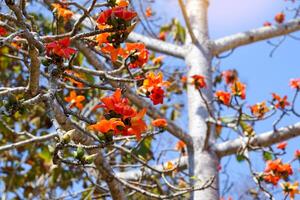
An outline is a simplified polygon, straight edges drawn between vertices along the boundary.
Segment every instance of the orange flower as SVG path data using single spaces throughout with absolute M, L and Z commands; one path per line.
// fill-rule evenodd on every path
M 116 3 L 117 6 L 122 7 L 127 7 L 129 4 L 130 3 L 126 0 L 117 0 Z
M 0 36 L 4 36 L 8 33 L 7 32 L 5 28 L 0 26 Z
M 85 97 L 81 95 L 77 96 L 76 92 L 75 91 L 71 91 L 69 96 L 67 97 L 65 97 L 65 101 L 69 103 L 70 103 L 70 108 L 74 107 L 74 106 L 81 110 L 83 108 L 83 104 L 81 102 L 85 100 Z
M 162 63 L 163 58 L 164 60 L 164 56 L 160 56 L 155 58 L 152 60 L 152 61 L 154 65 L 161 65 Z
M 227 92 L 223 91 L 217 91 L 215 94 L 216 97 L 219 102 L 223 103 L 223 104 L 228 106 L 229 105 L 230 105 L 231 98 L 231 94 Z
M 74 13 L 68 9 L 67 8 L 66 6 L 62 6 L 62 5 L 55 3 L 50 4 L 52 5 L 57 12 L 58 17 L 62 17 L 65 21 L 69 21 L 72 17 Z
M 294 184 L 288 183 L 290 182 L 284 182 L 286 183 L 281 183 L 281 187 L 283 188 L 283 191 L 285 195 L 289 195 L 291 200 L 294 200 L 295 199 L 295 195 L 298 194 L 300 194 L 300 190 L 298 189 L 299 185 L 299 183 L 298 182 L 294 182 Z
M 109 54 L 111 58 L 111 60 L 112 62 L 116 62 L 118 58 L 118 56 L 120 56 L 124 58 L 126 55 L 123 49 L 121 48 L 116 48 L 112 45 L 107 43 L 106 45 L 105 43 L 105 46 L 101 48 L 101 51 L 106 54 Z
M 300 90 L 300 78 L 296 78 L 298 79 L 292 79 L 290 80 L 290 84 L 291 88 L 298 89 L 296 90 Z
M 195 85 L 196 90 L 197 89 L 204 88 L 207 86 L 205 81 L 205 77 L 201 75 L 193 75 L 192 77 L 193 79 L 192 84 Z
M 158 38 L 161 40 L 165 41 L 166 39 L 166 32 L 163 31 L 159 33 Z
M 113 111 L 117 114 L 123 115 L 121 116 L 124 118 L 131 117 L 135 116 L 136 112 L 135 110 L 128 105 L 128 99 L 126 98 L 122 98 L 121 89 L 118 88 L 112 96 L 108 96 L 101 99 L 102 103 L 104 104 L 99 107 L 103 107 L 108 111 Z
M 278 149 L 285 150 L 287 145 L 287 142 L 282 142 L 280 143 L 276 146 Z
M 102 33 L 96 36 L 96 40 L 98 43 L 98 45 L 101 45 L 105 43 L 108 43 L 108 37 L 112 34 L 110 33 Z
M 286 108 L 285 107 L 290 105 L 290 104 L 287 100 L 287 96 L 285 96 L 282 98 L 278 95 L 276 93 L 272 93 L 273 98 L 273 102 L 275 101 L 279 102 L 275 104 L 275 107 L 278 108 L 280 107 L 282 109 Z
M 152 121 L 152 124 L 153 126 L 162 128 L 167 126 L 168 125 L 167 120 L 162 118 L 158 118 L 158 119 Z
M 126 49 L 130 55 L 130 53 L 134 53 L 133 55 L 134 59 L 132 59 L 130 64 L 129 65 L 130 68 L 134 68 L 141 67 L 146 63 L 148 62 L 149 57 L 149 53 L 147 49 L 145 49 L 145 45 L 142 43 L 126 43 Z
M 181 151 L 181 153 L 184 149 L 185 151 L 186 144 L 182 141 L 181 140 L 177 142 L 175 148 L 177 151 Z
M 264 176 L 264 181 L 267 181 L 265 182 L 270 183 L 274 185 L 277 185 L 279 180 L 280 180 L 280 177 L 269 174 Z
M 151 94 L 149 96 L 152 101 L 154 105 L 161 104 L 163 104 L 164 92 L 164 90 L 160 87 L 155 87 L 151 90 Z
M 227 71 L 223 71 L 222 74 L 223 77 L 226 83 L 227 84 L 231 84 L 237 81 L 238 79 L 238 74 L 236 70 L 225 70 Z
M 124 7 L 120 6 L 122 7 L 117 7 L 103 11 L 104 12 L 101 12 L 97 20 L 97 23 L 102 24 L 100 25 L 110 24 L 109 21 L 114 18 L 116 17 L 125 21 L 129 21 L 136 17 L 137 15 L 137 13 L 133 11 L 127 10 L 126 7 Z
M 281 13 L 276 14 L 274 19 L 275 19 L 276 22 L 280 24 L 284 22 L 285 18 L 285 14 L 283 12 L 279 12 Z
M 188 83 L 187 82 L 187 77 L 186 76 L 182 76 L 181 78 L 181 82 L 184 84 Z
M 260 102 L 262 103 L 258 103 L 252 106 L 250 106 L 250 109 L 253 115 L 259 118 L 263 118 L 265 114 L 269 111 L 269 108 L 267 107 L 265 102 Z
M 143 120 L 144 115 L 145 115 L 147 110 L 145 108 L 143 109 L 133 117 L 132 117 L 130 122 L 130 126 L 127 130 L 127 133 L 130 135 L 135 135 L 137 139 L 138 141 L 139 139 L 140 141 L 142 132 L 146 131 L 147 130 L 147 126 L 145 122 Z
M 289 175 L 293 174 L 293 171 L 290 164 L 289 163 L 283 164 L 280 158 L 275 160 L 271 160 L 267 161 L 265 171 L 264 169 L 265 174 L 264 179 L 265 181 L 274 184 L 272 185 L 277 185 L 277 184 L 280 179 L 281 178 L 286 179 Z
M 151 17 L 153 15 L 151 7 L 147 7 L 146 10 L 145 14 L 147 18 L 148 16 L 148 18 Z
M 146 75 L 146 79 L 143 81 L 143 85 L 142 87 L 148 91 L 150 92 L 156 87 L 160 87 L 169 85 L 168 84 L 168 82 L 163 81 L 163 75 L 160 71 L 158 74 L 155 74 L 155 73 L 151 71 L 152 72 L 150 72 Z
M 76 50 L 72 48 L 69 47 L 71 42 L 69 37 L 66 37 L 66 38 L 56 41 L 46 44 L 46 52 L 47 56 L 52 56 L 54 55 L 68 59 L 69 59 L 70 56 L 76 53 Z
M 246 88 L 245 84 L 242 83 L 238 81 L 235 81 L 231 87 L 231 90 L 233 95 L 241 97 L 241 99 L 245 99 L 246 97 L 246 93 L 245 95 L 246 91 L 245 93 Z
M 164 167 L 166 170 L 173 170 L 175 166 L 174 165 L 171 161 L 168 161 Z
M 90 128 L 96 131 L 98 131 L 102 133 L 108 133 L 110 131 L 114 131 L 115 134 L 119 133 L 119 132 L 125 128 L 125 126 L 123 122 L 116 118 L 112 118 L 108 120 L 104 119 L 100 121 L 95 124 L 90 126 Z
M 81 82 L 80 82 L 68 77 L 66 77 L 66 80 L 68 80 L 75 86 L 79 88 L 83 88 L 84 86 L 85 85 Z M 77 73 L 70 70 L 65 70 L 66 73 L 74 76 L 77 77 L 81 78 L 81 76 Z

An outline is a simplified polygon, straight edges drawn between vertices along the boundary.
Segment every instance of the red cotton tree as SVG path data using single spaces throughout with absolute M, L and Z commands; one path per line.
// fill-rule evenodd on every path
M 274 22 L 265 22 L 262 27 L 213 40 L 209 37 L 207 17 L 210 0 L 177 0 L 185 26 L 176 18 L 166 25 L 159 24 L 159 11 L 150 9 L 156 1 L 98 0 L 73 1 L 69 0 L 2 0 L 0 4 L 0 115 L 0 191 L 3 199 L 184 199 L 202 200 L 239 199 L 231 193 L 221 193 L 227 186 L 220 182 L 222 167 L 221 160 L 232 155 L 245 163 L 254 186 L 245 192 L 253 199 L 300 199 L 300 190 L 296 179 L 299 172 L 300 148 L 287 161 L 281 157 L 288 151 L 287 140 L 300 136 L 300 123 L 280 128 L 278 123 L 290 117 L 299 118 L 300 114 L 297 105 L 300 88 L 300 77 L 290 77 L 290 87 L 295 96 L 282 96 L 275 92 L 265 100 L 251 105 L 247 101 L 247 86 L 239 76 L 237 69 L 221 70 L 212 64 L 214 59 L 222 57 L 221 53 L 231 52 L 238 47 L 300 31 L 299 5 L 298 1 L 288 1 L 293 7 L 288 16 L 283 12 L 274 15 Z M 260 122 L 271 119 L 274 124 L 269 124 L 271 131 L 257 134 L 255 128 Z M 255 151 L 264 162 L 263 170 L 256 167 L 250 153 Z M 185 62 L 185 67 L 163 68 L 168 61 L 172 65 Z M 231 129 L 231 136 L 226 138 L 223 133 Z M 228 177 L 236 171 L 227 171 Z

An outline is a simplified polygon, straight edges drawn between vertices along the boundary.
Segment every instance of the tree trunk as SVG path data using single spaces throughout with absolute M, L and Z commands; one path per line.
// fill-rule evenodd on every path
M 193 148 L 189 148 L 189 166 L 190 174 L 196 177 L 196 185 L 204 182 L 215 175 L 216 179 L 211 187 L 202 191 L 195 191 L 191 199 L 200 200 L 215 200 L 219 199 L 218 188 L 218 173 L 217 169 L 218 163 L 218 159 L 214 152 L 208 149 L 204 150 L 205 142 L 205 138 L 209 136 L 209 144 L 213 143 L 215 139 L 214 135 L 214 127 L 210 127 L 209 131 L 205 120 L 210 115 L 204 101 L 201 97 L 198 90 L 197 91 L 193 85 L 188 84 L 188 98 L 189 120 L 189 133 L 193 140 Z M 207 20 L 207 16 L 208 0 L 188 0 L 186 6 L 189 19 L 190 25 L 197 40 L 196 44 L 192 43 L 191 38 L 188 38 L 187 43 L 188 53 L 185 58 L 186 63 L 189 67 L 188 78 L 190 83 L 192 81 L 191 76 L 196 74 L 206 76 L 207 89 L 203 90 L 203 95 L 207 102 L 212 102 L 213 97 L 212 84 L 212 75 L 211 62 L 212 56 L 209 44 L 209 40 Z M 209 110 L 213 110 L 212 104 Z

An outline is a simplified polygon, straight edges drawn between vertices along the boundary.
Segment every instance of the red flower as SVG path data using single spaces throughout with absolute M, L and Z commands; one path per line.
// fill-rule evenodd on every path
M 238 80 L 238 74 L 236 70 L 225 70 L 227 71 L 223 71 L 222 74 L 222 75 L 226 83 L 227 84 L 231 84 Z
M 152 101 L 154 105 L 161 104 L 163 103 L 164 94 L 164 90 L 160 87 L 155 87 L 151 90 L 151 94 L 149 96 Z
M 168 125 L 167 120 L 162 118 L 158 118 L 158 119 L 152 121 L 152 125 L 156 127 L 166 127 Z
M 127 50 L 129 54 L 133 52 L 136 52 L 133 55 L 133 57 L 135 57 L 135 59 L 133 59 L 129 65 L 130 68 L 134 68 L 141 67 L 146 63 L 148 62 L 149 57 L 149 53 L 147 49 L 146 49 L 144 44 L 142 43 L 126 43 L 126 50 Z
M 56 41 L 46 44 L 46 52 L 47 56 L 52 56 L 54 55 L 68 59 L 71 55 L 76 53 L 76 50 L 72 48 L 69 47 L 71 42 L 69 37 L 66 37 L 66 38 Z
M 300 78 L 296 78 L 298 79 L 292 79 L 290 80 L 290 84 L 291 88 L 298 89 L 296 90 L 300 90 Z
M 181 140 L 177 142 L 175 148 L 177 151 L 181 151 L 181 152 L 185 149 L 186 145 L 183 141 L 182 142 Z
M 135 116 L 136 112 L 132 107 L 127 104 L 129 103 L 127 98 L 122 98 L 121 95 L 121 89 L 118 88 L 112 96 L 108 96 L 101 99 L 102 103 L 104 104 L 99 107 L 103 107 L 108 111 L 113 111 L 118 114 L 122 115 L 124 118 L 131 117 Z M 100 106 L 96 107 L 97 108 Z
M 0 36 L 4 36 L 8 33 L 7 32 L 5 28 L 0 26 Z
M 275 105 L 276 108 L 280 108 L 279 107 L 283 109 L 287 106 L 291 105 L 290 104 L 287 100 L 287 96 L 285 96 L 282 98 L 278 95 L 276 93 L 272 93 L 274 103 L 276 100 L 277 102 Z
M 166 39 L 166 32 L 163 31 L 159 33 L 158 38 L 161 40 L 165 41 Z
M 216 97 L 219 102 L 223 103 L 223 104 L 228 106 L 229 105 L 230 105 L 231 98 L 231 94 L 227 92 L 223 91 L 217 91 L 215 94 Z
M 108 120 L 104 119 L 100 121 L 96 124 L 90 126 L 91 129 L 98 131 L 102 133 L 108 133 L 110 131 L 114 131 L 114 133 L 118 133 L 119 132 L 123 129 L 125 128 L 125 126 L 123 122 L 116 118 L 112 118 Z
M 287 142 L 282 142 L 280 143 L 276 146 L 278 149 L 285 150 L 287 145 Z
M 274 184 L 272 185 L 277 185 L 277 184 L 280 179 L 281 178 L 286 179 L 288 176 L 293 174 L 293 171 L 290 164 L 289 163 L 283 164 L 285 163 L 282 163 L 281 159 L 277 159 L 275 160 L 271 160 L 267 161 L 265 171 L 264 169 L 265 174 L 264 179 L 265 181 Z
M 281 12 L 277 14 L 276 14 L 275 18 L 274 18 L 276 22 L 280 24 L 284 22 L 285 18 L 285 14 Z
M 127 133 L 130 135 L 135 135 L 138 141 L 139 139 L 140 141 L 142 132 L 146 131 L 147 127 L 146 123 L 143 120 L 143 118 L 146 113 L 146 109 L 145 108 L 142 110 L 133 117 L 132 117 L 130 121 L 130 125 L 128 129 L 127 128 Z
M 246 91 L 246 85 L 238 81 L 235 81 L 231 87 L 231 90 L 233 95 L 241 97 L 241 99 L 245 99 L 246 98 L 246 94 L 245 89 Z
M 137 14 L 136 12 L 127 10 L 126 7 L 114 7 L 116 8 L 109 9 L 102 12 L 100 14 L 97 20 L 97 23 L 104 25 L 105 25 L 110 18 L 117 17 L 126 21 L 130 21 L 131 20 L 137 16 Z
M 196 89 L 205 88 L 207 86 L 205 81 L 205 77 L 201 75 L 193 75 L 192 77 L 193 79 L 192 84 L 194 84 Z

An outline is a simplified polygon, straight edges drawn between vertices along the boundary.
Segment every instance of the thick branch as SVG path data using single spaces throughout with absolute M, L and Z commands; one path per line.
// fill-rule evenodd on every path
M 184 58 L 186 53 L 186 51 L 183 47 L 173 44 L 158 40 L 158 39 L 151 38 L 134 32 L 133 32 L 129 34 L 128 39 L 129 41 L 134 42 L 141 42 L 145 44 L 147 48 L 147 49 L 151 50 L 165 54 L 173 56 L 179 58 Z
M 295 19 L 285 23 L 273 26 L 259 28 L 244 32 L 239 33 L 229 36 L 215 40 L 212 44 L 212 50 L 214 55 L 217 55 L 221 53 L 241 46 L 268 39 L 284 35 L 300 30 L 300 19 Z
M 255 147 L 267 147 L 280 142 L 300 136 L 300 122 L 293 125 L 282 128 L 280 128 L 277 132 L 271 131 L 255 136 L 254 138 L 250 140 L 249 145 Z M 215 146 L 215 150 L 218 156 L 222 157 L 230 155 L 237 153 L 240 148 L 242 148 L 245 143 L 247 143 L 248 138 L 244 138 L 242 139 L 237 139 L 228 141 L 218 144 Z
M 39 52 L 38 51 L 35 47 L 31 46 L 29 52 L 29 53 L 31 60 L 30 69 L 29 86 L 29 91 L 32 96 L 35 96 L 38 92 L 39 88 L 40 74 L 40 61 L 38 57 L 39 56 Z

